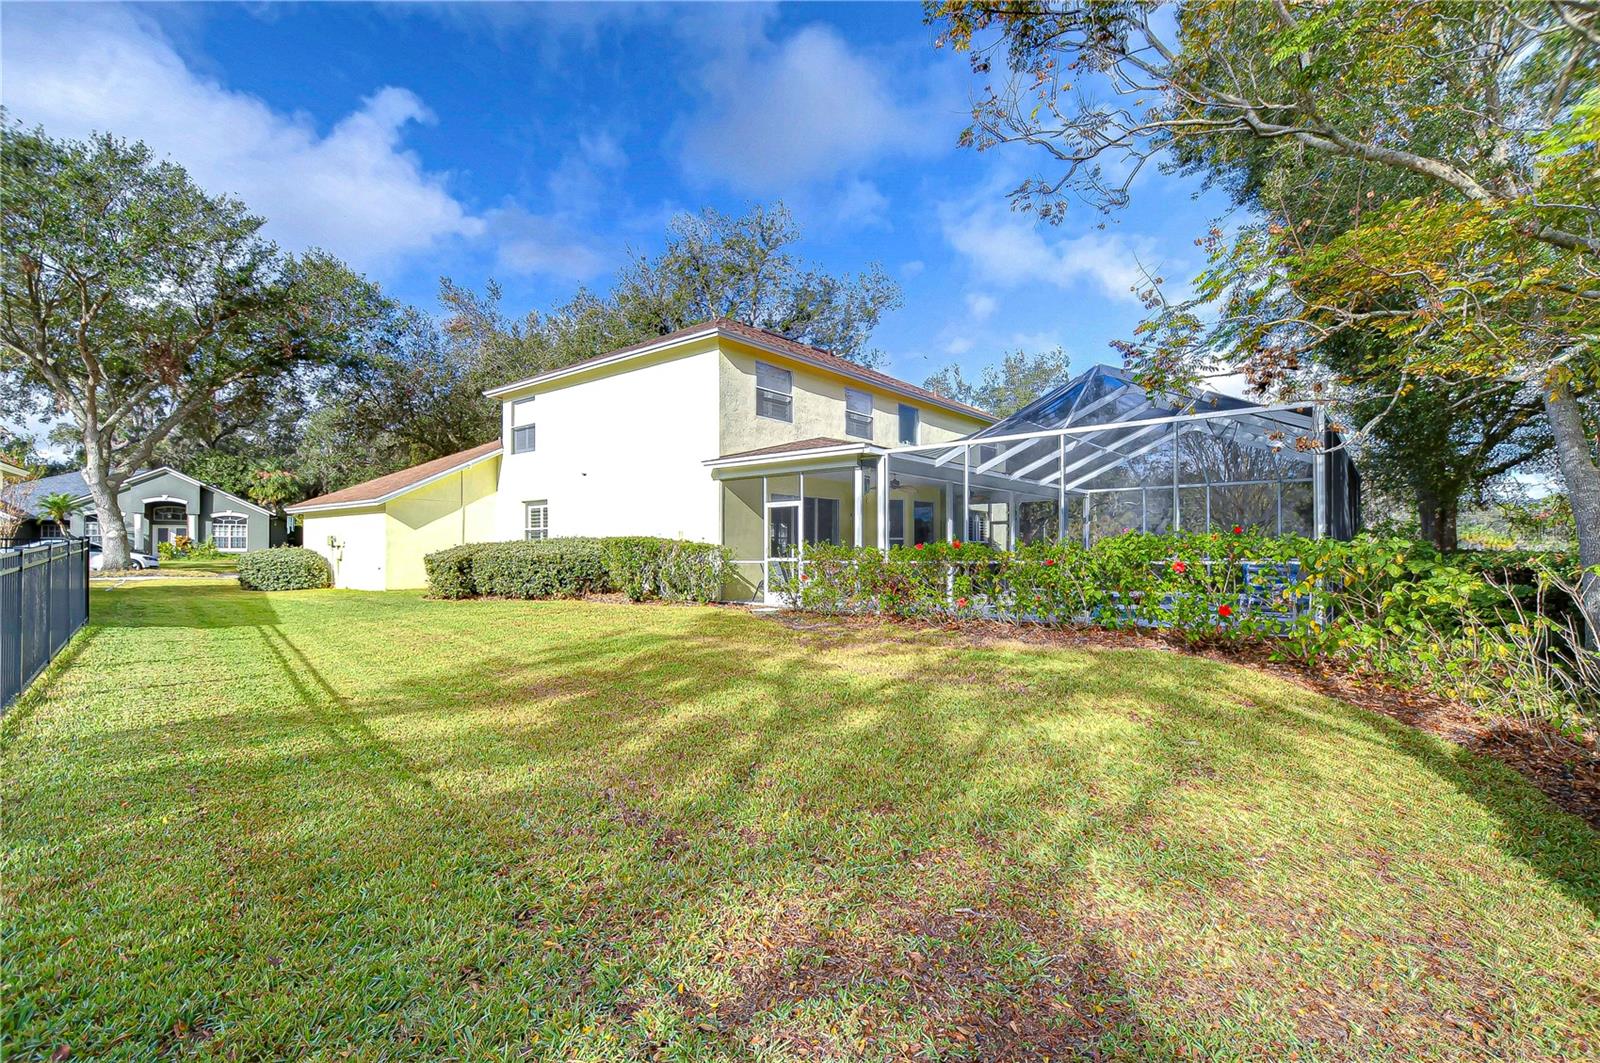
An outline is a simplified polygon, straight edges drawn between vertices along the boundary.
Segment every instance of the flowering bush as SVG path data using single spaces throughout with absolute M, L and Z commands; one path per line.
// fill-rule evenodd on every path
M 1346 665 L 1484 707 L 1573 726 L 1600 713 L 1600 656 L 1582 647 L 1576 563 L 1568 554 L 1440 555 L 1427 545 L 1397 537 L 1362 537 L 1352 542 L 1266 537 L 1242 528 L 1216 533 L 1156 535 L 1130 534 L 1103 539 L 1088 548 L 1076 543 L 1038 543 L 1003 552 L 975 543 L 935 543 L 887 551 L 808 545 L 804 579 L 781 589 L 793 605 L 822 612 L 876 612 L 898 617 L 940 620 L 977 617 L 1019 622 L 1092 624 L 1103 628 L 1161 627 L 1192 641 L 1270 640 L 1276 655 L 1306 661 L 1332 656 Z

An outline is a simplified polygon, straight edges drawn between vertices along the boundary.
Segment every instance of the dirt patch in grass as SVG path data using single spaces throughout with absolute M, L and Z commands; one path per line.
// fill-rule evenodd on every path
M 971 646 L 1014 644 L 1084 648 L 1165 650 L 1248 667 L 1297 684 L 1315 692 L 1375 712 L 1514 767 L 1559 806 L 1600 830 L 1600 743 L 1592 732 L 1577 739 L 1536 723 L 1505 719 L 1488 719 L 1461 703 L 1407 690 L 1332 667 L 1273 659 L 1270 647 L 1257 644 L 1195 644 L 1157 632 L 1020 626 L 988 621 L 933 623 L 874 617 L 822 617 L 785 611 L 773 615 L 776 621 L 794 629 L 822 634 L 870 630 L 936 630 Z

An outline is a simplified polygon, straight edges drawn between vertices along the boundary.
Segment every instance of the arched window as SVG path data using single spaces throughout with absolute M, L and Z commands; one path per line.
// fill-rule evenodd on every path
M 151 510 L 151 522 L 182 522 L 186 520 L 186 508 L 182 505 L 154 505 Z
M 210 536 L 218 549 L 226 551 L 243 551 L 247 549 L 247 521 L 245 517 L 220 515 L 212 518 L 210 522 Z

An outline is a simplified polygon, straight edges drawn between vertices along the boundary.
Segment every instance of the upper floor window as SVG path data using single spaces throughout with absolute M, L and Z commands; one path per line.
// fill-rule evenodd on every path
M 534 405 L 534 397 L 528 397 L 511 402 L 510 416 L 512 443 L 511 451 L 513 454 L 529 452 L 535 450 Z
M 916 445 L 919 441 L 920 415 L 918 409 L 910 405 L 900 404 L 898 412 L 899 430 L 899 443 Z
M 756 366 L 756 411 L 758 416 L 792 422 L 792 372 L 757 361 Z
M 182 505 L 156 505 L 151 508 L 151 522 L 178 522 L 186 520 L 186 508 Z
M 873 434 L 873 400 L 870 393 L 847 387 L 845 391 L 845 433 L 849 436 L 871 439 Z
M 547 539 L 549 534 L 548 500 L 539 500 L 525 503 L 525 530 L 524 537 L 528 540 L 540 540 Z

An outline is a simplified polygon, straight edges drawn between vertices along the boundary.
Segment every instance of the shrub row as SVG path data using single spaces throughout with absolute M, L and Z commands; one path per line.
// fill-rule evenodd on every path
M 325 558 L 312 550 L 295 547 L 279 547 L 247 552 L 238 556 L 238 582 L 243 589 L 269 591 L 325 588 L 331 586 L 331 571 Z
M 657 598 L 669 601 L 710 602 L 719 598 L 730 554 L 726 548 L 714 544 L 647 537 L 616 537 L 603 540 L 606 563 L 613 585 L 635 601 Z
M 1013 622 L 1076 623 L 1111 628 L 1158 625 L 1191 640 L 1268 639 L 1278 655 L 1310 662 L 1322 656 L 1503 714 L 1543 718 L 1566 728 L 1592 726 L 1600 709 L 1600 657 L 1582 646 L 1582 618 L 1575 602 L 1578 566 L 1570 554 L 1440 555 L 1427 545 L 1406 539 L 1363 537 L 1351 542 L 1266 537 L 1243 533 L 1111 536 L 1092 545 L 1040 543 L 1005 552 L 974 544 L 935 543 L 887 552 L 808 545 L 803 573 L 780 591 L 797 607 L 824 612 L 877 612 L 899 617 L 932 619 L 987 618 Z
M 528 599 L 575 597 L 588 593 L 621 590 L 632 600 L 659 599 L 708 603 L 718 597 L 729 554 L 722 546 L 649 537 L 573 538 L 467 544 L 428 555 L 424 562 L 431 596 L 456 599 L 483 596 Z

